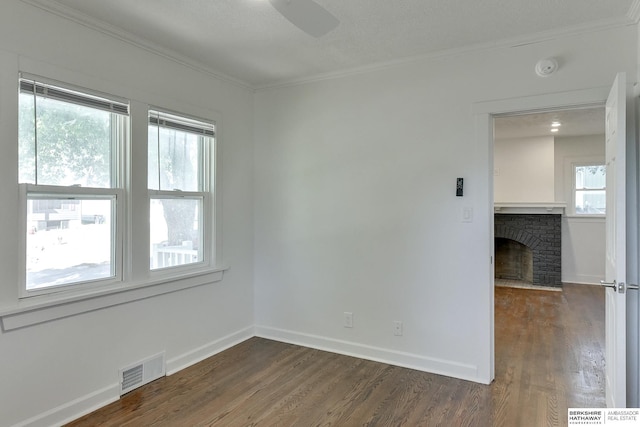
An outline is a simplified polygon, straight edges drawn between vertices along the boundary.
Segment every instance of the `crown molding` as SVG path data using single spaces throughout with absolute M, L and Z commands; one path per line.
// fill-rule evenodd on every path
M 143 38 L 134 35 L 120 28 L 96 19 L 76 10 L 52 0 L 19 0 L 29 5 L 53 14 L 126 43 L 176 63 L 214 78 L 247 89 L 255 89 L 252 85 L 247 82 L 238 79 L 219 72 L 204 64 L 187 57 L 175 51 L 167 48 Z
M 553 30 L 495 41 L 470 45 L 458 48 L 447 49 L 379 63 L 332 72 L 296 79 L 285 80 L 271 84 L 255 85 L 255 91 L 260 91 L 300 85 L 356 75 L 367 73 L 440 58 L 452 57 L 478 51 L 508 48 L 513 48 L 540 43 L 560 38 L 604 31 L 636 24 L 628 14 L 622 18 L 603 20 L 564 28 L 560 30 Z M 634 0 L 634 4 L 640 4 L 640 0 Z

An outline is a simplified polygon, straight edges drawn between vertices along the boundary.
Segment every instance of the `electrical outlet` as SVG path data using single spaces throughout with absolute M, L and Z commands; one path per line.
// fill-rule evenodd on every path
M 353 313 L 351 312 L 344 312 L 344 327 L 347 328 L 352 328 L 353 326 Z
M 402 321 L 395 321 L 393 322 L 394 328 L 393 332 L 395 336 L 402 336 L 403 334 L 403 325 Z

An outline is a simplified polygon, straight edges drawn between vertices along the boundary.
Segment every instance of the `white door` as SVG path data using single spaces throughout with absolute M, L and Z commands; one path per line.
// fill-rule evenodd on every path
M 623 72 L 617 75 L 606 103 L 606 211 L 606 265 L 604 285 L 608 286 L 606 290 L 606 323 L 605 327 L 606 339 L 606 399 L 608 407 L 626 407 L 626 291 L 625 287 L 626 281 L 626 149 L 626 77 Z

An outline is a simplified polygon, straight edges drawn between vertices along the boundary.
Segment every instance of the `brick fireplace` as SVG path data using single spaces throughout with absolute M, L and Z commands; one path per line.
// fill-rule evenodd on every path
M 496 213 L 494 217 L 495 257 L 495 278 L 500 279 L 507 279 L 524 281 L 538 286 L 561 287 L 561 214 L 520 214 Z

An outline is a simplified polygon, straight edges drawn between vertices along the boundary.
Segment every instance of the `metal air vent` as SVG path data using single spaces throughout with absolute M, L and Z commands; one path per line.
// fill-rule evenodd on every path
M 164 352 L 151 357 L 133 365 L 127 367 L 120 370 L 120 396 L 133 390 L 154 380 L 164 376 L 166 372 L 165 367 L 165 361 Z

